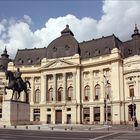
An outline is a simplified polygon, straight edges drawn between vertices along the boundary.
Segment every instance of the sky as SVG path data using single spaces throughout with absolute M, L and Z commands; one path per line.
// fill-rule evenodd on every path
M 130 39 L 134 29 L 136 23 L 140 30 L 140 0 L 0 0 L 0 53 L 2 53 L 6 45 L 11 58 L 14 58 L 18 49 L 47 47 L 53 40 L 61 35 L 60 33 L 65 27 L 68 23 L 70 28 L 74 34 L 76 39 L 80 42 L 114 34 L 121 40 L 124 41 Z

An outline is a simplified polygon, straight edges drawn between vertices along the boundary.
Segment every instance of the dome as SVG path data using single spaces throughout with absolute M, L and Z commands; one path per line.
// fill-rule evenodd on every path
M 55 58 L 66 57 L 75 55 L 77 53 L 76 51 L 78 47 L 78 43 L 76 39 L 75 40 L 74 35 L 71 30 L 70 30 L 68 25 L 66 25 L 66 28 L 62 31 L 61 32 L 61 36 L 57 38 L 50 43 L 47 48 L 47 57 L 48 59 Z

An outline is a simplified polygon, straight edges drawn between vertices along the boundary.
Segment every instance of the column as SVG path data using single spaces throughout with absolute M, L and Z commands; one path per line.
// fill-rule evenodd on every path
M 72 100 L 76 100 L 76 72 L 73 72 L 73 91 Z
M 65 103 L 66 99 L 66 90 L 67 92 L 66 87 L 67 89 L 66 83 L 67 85 L 66 80 L 66 73 L 63 73 L 63 90 L 62 101 L 64 101 Z
M 41 104 L 45 104 L 46 102 L 46 75 L 41 75 Z
M 137 100 L 139 97 L 139 85 L 137 84 L 139 84 L 138 80 L 138 76 L 136 76 L 136 84 L 135 93 L 134 93 L 136 97 Z
M 90 124 L 93 124 L 94 120 L 93 115 L 94 117 L 93 111 L 93 107 L 91 105 L 90 110 Z
M 53 77 L 54 89 L 53 97 L 53 101 L 56 101 L 56 97 L 57 89 L 56 76 L 56 74 L 53 74 Z
M 101 81 L 101 87 L 100 100 L 104 102 L 105 94 L 105 82 L 103 70 L 100 70 L 101 74 L 100 73 Z
M 93 83 L 93 71 L 90 71 L 90 102 L 93 102 L 93 90 L 94 92 Z
M 33 104 L 34 102 L 34 77 L 31 77 L 31 90 L 30 95 L 31 93 L 30 98 L 30 104 Z
M 80 68 L 77 68 L 76 79 L 76 97 L 77 103 L 80 103 L 81 101 L 80 97 L 81 91 L 81 86 L 82 88 L 81 83 L 81 75 Z
M 105 121 L 105 117 L 104 119 L 105 114 L 104 116 L 105 113 L 104 110 L 104 105 L 100 106 L 100 122 L 102 125 Z

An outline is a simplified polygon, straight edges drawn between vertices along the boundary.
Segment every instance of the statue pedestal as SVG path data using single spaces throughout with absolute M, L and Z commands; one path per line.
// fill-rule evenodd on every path
M 23 124 L 21 125 L 28 124 L 29 124 L 30 120 L 30 110 L 29 103 L 24 102 L 20 101 L 10 100 L 4 100 L 2 106 L 2 115 L 1 124 L 4 125 L 18 125 Z

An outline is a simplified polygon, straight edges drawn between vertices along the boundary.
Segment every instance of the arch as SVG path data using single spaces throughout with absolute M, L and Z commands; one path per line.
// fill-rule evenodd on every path
M 61 86 L 58 90 L 57 95 L 57 101 L 62 101 L 63 89 Z
M 41 100 L 40 95 L 41 97 L 40 93 L 40 89 L 37 89 L 35 92 L 34 104 L 35 103 L 40 103 L 40 98 Z
M 73 87 L 71 85 L 69 88 L 68 86 L 67 95 L 67 100 L 70 101 L 71 101 L 73 93 Z
M 98 84 L 96 85 L 95 86 L 95 93 L 94 98 L 95 100 L 99 100 L 100 92 L 101 88 L 99 84 Z
M 88 85 L 86 85 L 84 89 L 84 100 L 87 100 L 85 101 L 89 100 L 90 90 L 90 86 Z

